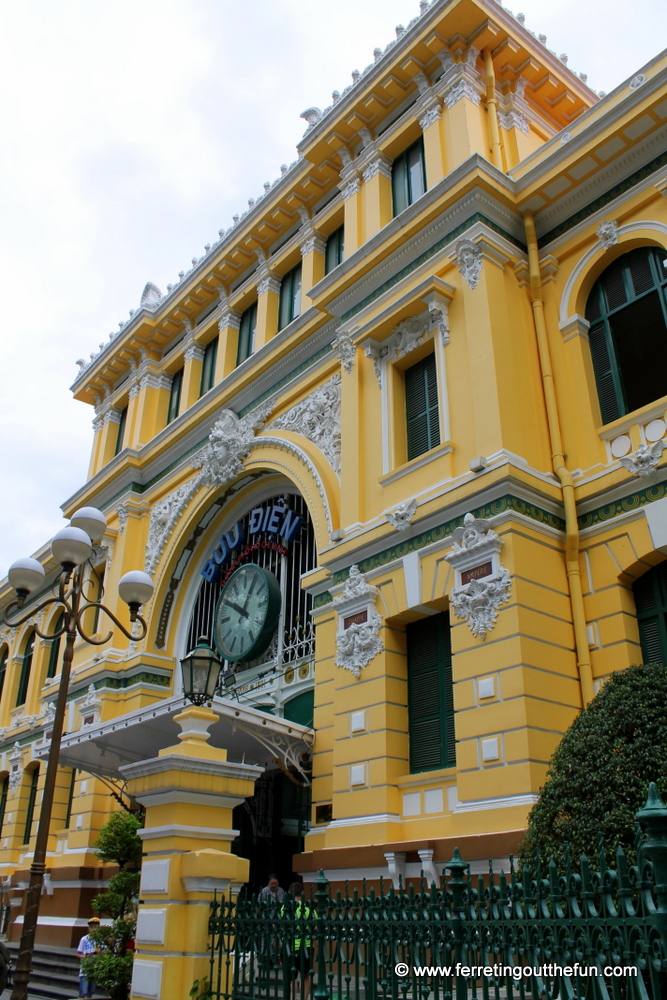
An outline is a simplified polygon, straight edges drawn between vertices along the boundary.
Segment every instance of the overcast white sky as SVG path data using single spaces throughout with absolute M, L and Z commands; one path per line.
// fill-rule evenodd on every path
M 14 559 L 34 552 L 63 524 L 59 506 L 86 478 L 91 437 L 92 408 L 72 400 L 69 388 L 76 372 L 75 358 L 88 357 L 138 302 L 144 283 L 150 279 L 164 290 L 230 219 L 292 160 L 305 124 L 298 116 L 307 106 L 328 106 L 332 89 L 343 90 L 353 69 L 364 70 L 376 46 L 384 48 L 399 23 L 406 24 L 419 11 L 416 0 L 79 0 L 0 0 L 0 281 L 2 285 L 2 391 L 0 395 L 0 578 Z M 664 48 L 665 0 L 517 0 L 531 30 L 548 35 L 548 47 L 568 54 L 571 69 L 587 72 L 593 89 L 609 91 Z

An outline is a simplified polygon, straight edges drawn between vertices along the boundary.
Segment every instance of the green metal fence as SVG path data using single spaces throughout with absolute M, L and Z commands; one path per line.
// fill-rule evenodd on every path
M 647 804 L 637 817 L 644 831 L 635 865 L 630 866 L 620 847 L 611 866 L 601 850 L 594 866 L 582 855 L 577 870 L 568 862 L 560 873 L 553 861 L 543 867 L 537 858 L 533 870 L 494 873 L 472 879 L 457 849 L 443 872 L 443 887 L 374 888 L 333 893 L 322 872 L 303 901 L 288 896 L 283 907 L 251 897 L 215 898 L 210 917 L 211 993 L 218 1000 L 390 1000 L 535 1000 L 539 998 L 585 1000 L 667 1000 L 667 811 L 652 784 Z

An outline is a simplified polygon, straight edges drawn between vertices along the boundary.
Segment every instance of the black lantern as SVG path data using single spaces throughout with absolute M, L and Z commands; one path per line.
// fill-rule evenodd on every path
M 199 638 L 197 646 L 185 657 L 181 661 L 183 680 L 183 691 L 186 698 L 195 705 L 200 706 L 212 700 L 218 685 L 222 662 L 218 655 L 209 645 L 207 638 L 204 636 Z

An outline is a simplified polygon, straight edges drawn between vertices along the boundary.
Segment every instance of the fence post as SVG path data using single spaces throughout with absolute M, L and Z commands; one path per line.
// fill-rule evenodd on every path
M 464 964 L 463 945 L 464 897 L 470 882 L 462 877 L 470 866 L 462 860 L 458 847 L 454 849 L 452 860 L 444 866 L 451 873 L 447 888 L 452 897 L 452 911 L 450 919 L 455 943 L 455 955 L 457 964 Z M 468 994 L 467 982 L 453 970 L 456 986 L 456 1000 L 467 1000 Z
M 325 951 L 326 921 L 325 912 L 328 901 L 328 888 L 330 884 L 321 868 L 315 881 L 317 906 L 317 940 L 318 946 L 317 969 L 317 984 L 313 996 L 314 1000 L 329 1000 L 329 992 L 326 985 L 326 956 Z
M 646 805 L 636 814 L 635 818 L 647 835 L 647 840 L 642 846 L 644 856 L 652 862 L 655 882 L 654 889 L 657 905 L 653 919 L 662 936 L 664 946 L 667 951 L 667 808 L 661 799 L 655 782 L 650 782 Z

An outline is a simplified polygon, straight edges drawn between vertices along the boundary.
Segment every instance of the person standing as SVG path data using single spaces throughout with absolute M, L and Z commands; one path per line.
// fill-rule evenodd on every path
M 272 901 L 278 904 L 282 904 L 284 900 L 285 891 L 280 887 L 278 877 L 274 874 L 269 874 L 267 885 L 260 891 L 259 900 L 263 903 Z
M 285 892 L 280 886 L 276 874 L 269 874 L 267 885 L 259 892 L 259 902 L 266 904 L 266 915 L 272 920 L 276 919 L 278 912 L 278 906 L 284 903 Z M 268 938 L 263 938 L 261 944 L 262 953 L 268 943 L 269 952 L 268 956 L 271 968 L 277 968 L 280 964 L 278 955 L 279 951 L 279 943 L 275 935 L 271 934 Z
M 77 953 L 81 958 L 98 953 L 100 949 L 97 943 L 91 937 L 89 933 L 99 928 L 100 922 L 99 918 L 93 917 L 88 920 L 88 934 L 82 937 L 77 948 Z M 86 974 L 81 966 L 79 973 L 79 1000 L 92 1000 L 93 994 L 95 990 L 95 982 Z

